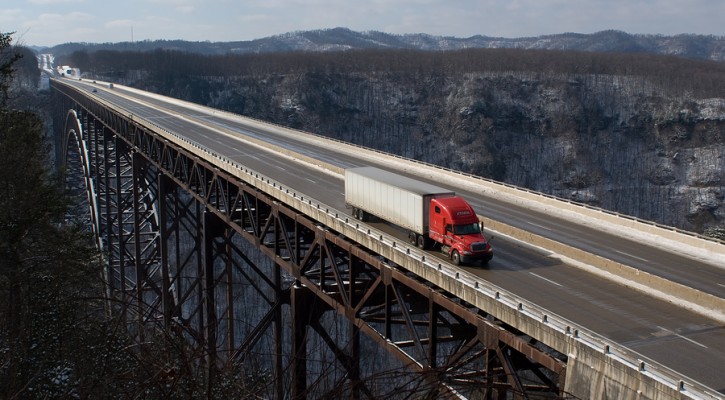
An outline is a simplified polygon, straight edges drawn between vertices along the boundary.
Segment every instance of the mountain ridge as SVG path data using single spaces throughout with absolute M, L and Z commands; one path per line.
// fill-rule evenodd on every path
M 66 43 L 42 50 L 60 56 L 77 51 L 115 50 L 122 51 L 139 51 L 172 50 L 213 55 L 300 51 L 315 52 L 373 49 L 405 49 L 435 51 L 456 50 L 474 48 L 509 48 L 609 52 L 635 52 L 671 55 L 689 58 L 725 61 L 725 37 L 710 35 L 683 34 L 673 36 L 633 34 L 615 30 L 609 30 L 588 34 L 567 32 L 559 34 L 530 37 L 508 38 L 477 35 L 465 38 L 432 35 L 424 33 L 410 34 L 393 34 L 377 31 L 354 31 L 347 28 L 337 28 L 292 32 L 246 41 L 211 42 L 207 41 L 162 40 L 110 43 Z

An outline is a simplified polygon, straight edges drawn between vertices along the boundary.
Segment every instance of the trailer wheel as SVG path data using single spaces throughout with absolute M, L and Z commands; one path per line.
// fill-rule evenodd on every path
M 453 264 L 457 266 L 459 266 L 461 263 L 461 259 L 460 255 L 457 250 L 453 250 L 453 251 L 451 254 L 451 259 Z
M 424 250 L 428 247 L 426 237 L 422 235 L 417 235 L 417 247 Z
M 358 214 L 357 216 L 360 221 L 365 222 L 367 218 L 366 219 L 365 211 L 361 209 L 358 209 Z

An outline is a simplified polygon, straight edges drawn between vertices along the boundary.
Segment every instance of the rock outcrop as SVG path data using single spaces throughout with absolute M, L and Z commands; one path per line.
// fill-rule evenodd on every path
M 452 168 L 648 220 L 700 233 L 723 231 L 725 224 L 725 100 L 721 98 L 698 98 L 642 77 L 598 74 L 573 74 L 506 72 L 455 73 L 349 72 L 305 72 L 296 74 L 275 74 L 229 77 L 191 77 L 160 87 L 146 79 L 135 79 L 126 83 L 241 114 Z

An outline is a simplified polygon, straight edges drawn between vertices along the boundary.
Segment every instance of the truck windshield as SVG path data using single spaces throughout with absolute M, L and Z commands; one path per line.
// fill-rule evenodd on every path
M 480 225 L 476 223 L 470 223 L 472 224 L 456 225 L 454 227 L 454 234 L 461 235 L 472 234 L 476 234 L 481 232 L 480 227 Z

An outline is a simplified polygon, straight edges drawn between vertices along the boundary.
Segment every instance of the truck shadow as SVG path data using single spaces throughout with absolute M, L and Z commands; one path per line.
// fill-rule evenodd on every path
M 494 258 L 486 264 L 480 265 L 468 265 L 467 267 L 472 268 L 483 269 L 491 271 L 509 271 L 532 270 L 542 269 L 557 266 L 564 264 L 562 260 L 553 253 L 547 250 L 508 240 L 501 238 L 492 238 L 491 243 L 494 248 L 495 254 Z

